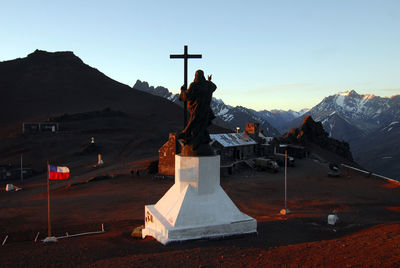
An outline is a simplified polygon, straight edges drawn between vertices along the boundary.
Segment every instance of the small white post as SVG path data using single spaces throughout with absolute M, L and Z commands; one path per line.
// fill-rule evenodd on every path
M 102 232 L 104 232 L 104 224 L 102 222 Z
M 4 246 L 7 240 L 8 236 L 8 234 L 3 241 L 2 246 Z
M 38 231 L 34 241 L 36 244 L 39 234 L 41 233 L 39 232 Z
M 100 154 L 98 154 L 98 159 L 97 166 L 99 166 L 103 164 L 104 163 L 102 159 L 102 155 Z

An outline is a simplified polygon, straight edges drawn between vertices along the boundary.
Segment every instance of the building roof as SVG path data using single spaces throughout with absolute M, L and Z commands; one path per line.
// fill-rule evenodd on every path
M 210 134 L 211 141 L 212 140 L 214 140 L 221 144 L 222 146 L 227 147 L 233 147 L 240 146 L 253 145 L 257 144 L 256 142 L 245 133 L 226 133 L 222 134 Z

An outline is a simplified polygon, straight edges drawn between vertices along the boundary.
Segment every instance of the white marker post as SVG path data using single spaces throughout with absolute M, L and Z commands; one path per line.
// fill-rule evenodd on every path
M 51 230 L 50 213 L 50 198 L 49 183 L 50 179 L 49 181 L 49 163 L 47 160 L 47 195 L 48 203 L 47 201 L 48 205 L 48 237 L 51 237 Z
M 287 208 L 287 150 L 285 150 L 285 208 L 280 211 L 280 214 L 285 215 L 289 214 L 290 212 Z

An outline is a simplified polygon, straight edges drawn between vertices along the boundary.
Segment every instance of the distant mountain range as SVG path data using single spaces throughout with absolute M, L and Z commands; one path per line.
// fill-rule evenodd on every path
M 234 107 L 226 104 L 221 100 L 213 98 L 212 103 L 212 108 L 217 118 L 215 123 L 234 130 L 238 125 L 242 130 L 247 122 L 259 122 L 266 135 L 273 136 L 278 136 L 285 133 L 291 129 L 299 127 L 302 123 L 305 116 L 311 115 L 314 120 L 321 123 L 332 138 L 349 143 L 355 160 L 367 169 L 394 178 L 400 178 L 400 152 L 398 148 L 400 144 L 400 95 L 387 98 L 376 96 L 369 94 L 361 95 L 353 90 L 349 90 L 325 98 L 310 110 L 306 109 L 299 111 L 267 110 L 257 111 L 241 106 Z M 173 94 L 163 87 L 153 87 L 138 79 L 133 88 L 147 92 L 170 100 L 179 105 L 183 105 L 178 99 L 178 94 Z
M 395 178 L 400 179 L 400 155 L 399 151 L 400 141 L 400 135 L 396 135 L 399 128 L 398 123 L 400 120 L 400 95 L 396 95 L 389 98 L 376 96 L 369 94 L 361 95 L 352 90 L 325 97 L 318 105 L 317 105 L 304 115 L 310 115 L 317 121 L 322 122 L 325 130 L 329 133 L 331 137 L 349 142 L 355 159 L 359 164 L 372 171 Z M 284 131 L 295 126 L 302 118 L 293 121 L 279 130 Z
M 384 127 L 400 117 L 400 95 L 397 95 L 390 98 L 384 98 L 368 94 L 364 95 L 359 95 L 353 89 L 345 92 L 339 93 L 325 98 L 317 105 L 306 113 L 310 115 L 317 121 L 322 121 L 327 130 L 334 130 L 333 121 L 329 119 L 333 116 L 338 120 L 341 119 L 346 121 L 350 125 L 364 133 L 367 134 L 379 128 Z M 287 130 L 291 125 L 287 125 L 281 130 Z
M 181 129 L 181 120 L 182 110 L 178 105 L 182 105 L 178 98 L 177 94 L 173 94 L 163 87 L 150 87 L 147 82 L 137 81 L 132 88 L 109 78 L 96 69 L 89 66 L 71 52 L 57 52 L 53 53 L 37 50 L 24 58 L 0 62 L 0 91 L 2 95 L 0 101 L 0 138 L 20 131 L 22 122 L 44 120 L 53 116 L 102 110 L 106 108 L 129 115 L 130 128 L 140 136 L 146 135 L 156 139 L 162 136 L 167 138 L 169 132 Z M 354 159 L 366 169 L 394 178 L 400 178 L 400 104 L 400 95 L 385 98 L 367 94 L 363 96 L 351 90 L 326 97 L 310 110 L 293 111 L 267 110 L 257 111 L 241 106 L 234 107 L 226 104 L 221 100 L 213 99 L 212 108 L 217 118 L 214 123 L 235 131 L 237 126 L 244 130 L 246 122 L 259 122 L 261 128 L 267 136 L 280 136 L 292 128 L 300 127 L 304 116 L 311 115 L 314 120 L 322 123 L 325 130 L 329 133 L 330 137 L 349 142 Z M 159 122 L 154 126 L 148 126 L 148 121 Z M 111 127 L 116 124 L 115 120 L 109 122 Z M 122 122 L 118 127 L 126 125 Z
M 245 124 L 249 122 L 258 122 L 265 135 L 270 136 L 277 136 L 282 134 L 276 128 L 290 122 L 305 113 L 307 109 L 302 110 L 299 112 L 291 111 L 275 110 L 269 111 L 265 110 L 261 111 L 257 111 L 241 106 L 234 107 L 226 104 L 220 99 L 213 98 L 211 104 L 212 109 L 217 118 L 214 121 L 217 125 L 234 130 L 238 127 L 242 130 L 245 128 Z M 153 87 L 155 86 L 149 86 L 148 82 L 137 80 L 133 88 L 155 95 L 165 98 L 183 107 L 183 103 L 179 99 L 179 94 L 172 94 L 168 89 L 161 86 Z

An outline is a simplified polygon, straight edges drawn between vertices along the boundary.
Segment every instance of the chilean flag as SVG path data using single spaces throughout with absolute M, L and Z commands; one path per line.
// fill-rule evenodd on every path
M 49 179 L 56 180 L 64 180 L 68 178 L 69 178 L 70 172 L 69 168 L 68 167 L 64 167 L 52 165 L 49 165 Z

